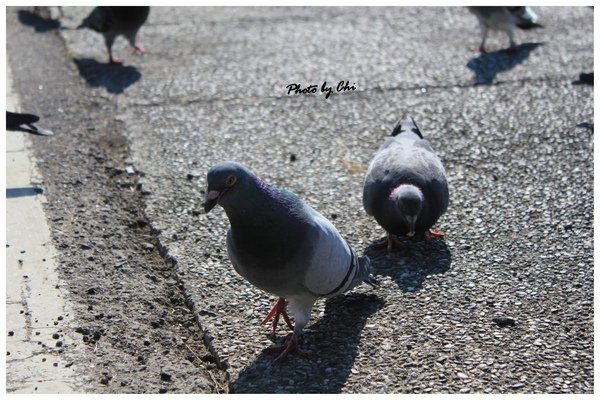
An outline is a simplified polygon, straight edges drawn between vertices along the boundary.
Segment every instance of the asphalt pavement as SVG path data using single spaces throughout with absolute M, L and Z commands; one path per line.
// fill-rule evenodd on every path
M 126 61 L 123 67 L 107 66 L 103 37 L 91 31 L 73 30 L 91 7 L 63 7 L 61 37 L 83 80 L 96 95 L 117 105 L 115 119 L 122 123 L 128 139 L 133 168 L 143 173 L 146 213 L 165 257 L 175 261 L 177 275 L 219 363 L 228 370 L 232 392 L 321 393 L 593 393 L 593 86 L 574 84 L 580 73 L 593 71 L 593 10 L 587 7 L 535 7 L 544 29 L 516 32 L 517 49 L 513 52 L 500 51 L 509 42 L 503 33 L 490 33 L 486 55 L 472 52 L 480 38 L 476 18 L 461 7 L 197 8 L 154 7 L 138 38 L 148 54 L 136 57 L 122 38 L 114 45 L 114 54 Z M 344 296 L 316 303 L 301 344 L 309 357 L 291 356 L 279 363 L 262 350 L 272 343 L 259 323 L 276 299 L 250 285 L 233 271 L 224 244 L 229 220 L 220 208 L 207 215 L 202 213 L 206 171 L 217 162 L 228 159 L 240 161 L 270 184 L 292 190 L 331 221 L 359 254 L 368 254 L 383 285 L 379 288 L 361 287 Z M 362 209 L 362 184 L 369 161 L 396 121 L 403 117 L 413 117 L 446 166 L 450 188 L 450 208 L 435 227 L 445 233 L 445 239 L 406 243 L 406 247 L 389 253 L 369 247 L 385 233 Z M 316 84 L 317 93 L 287 93 L 293 83 L 305 88 Z M 278 341 L 290 332 L 281 324 Z M 328 99 L 321 87 L 334 88 Z

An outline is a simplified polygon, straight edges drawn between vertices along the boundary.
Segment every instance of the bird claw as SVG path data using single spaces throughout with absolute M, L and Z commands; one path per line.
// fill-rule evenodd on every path
M 276 329 L 279 321 L 280 315 L 283 315 L 285 321 L 289 328 L 293 330 L 293 326 L 286 311 L 287 301 L 283 298 L 279 298 L 275 305 L 272 308 L 265 318 L 261 322 L 261 324 L 265 324 L 267 322 L 273 317 L 272 330 L 272 335 L 275 336 Z
M 114 65 L 122 65 L 123 63 L 123 61 L 119 59 L 113 58 L 112 56 L 110 57 L 109 58 L 109 64 Z
M 402 247 L 402 243 L 395 235 L 391 234 L 388 234 L 387 237 L 383 238 L 381 241 L 374 244 L 373 247 L 378 248 L 382 248 L 386 247 L 388 252 L 392 250 L 394 246 L 398 247 Z
M 264 352 L 271 353 L 280 353 L 273 361 L 273 363 L 282 360 L 286 357 L 293 352 L 305 358 L 308 358 L 308 354 L 299 347 L 297 334 L 293 334 L 289 342 L 285 343 L 281 345 L 273 345 L 263 350 Z
M 134 48 L 133 53 L 139 55 L 141 55 L 145 53 L 145 49 L 141 46 L 140 45 L 136 45 L 132 47 Z

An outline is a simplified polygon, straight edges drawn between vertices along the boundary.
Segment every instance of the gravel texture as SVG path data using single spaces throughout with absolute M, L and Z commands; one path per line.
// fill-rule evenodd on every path
M 116 44 L 114 53 L 127 62 L 120 70 L 107 69 L 101 36 L 92 32 L 64 30 L 60 33 L 76 69 L 96 99 L 76 100 L 84 110 L 94 100 L 105 107 L 108 126 L 117 125 L 127 143 L 135 179 L 120 173 L 113 181 L 133 181 L 141 196 L 134 201 L 149 224 L 133 236 L 146 252 L 163 254 L 169 273 L 194 313 L 216 364 L 227 372 L 231 393 L 593 393 L 593 87 L 573 84 L 581 72 L 593 71 L 593 12 L 589 8 L 537 7 L 544 29 L 516 32 L 517 51 L 476 54 L 468 49 L 480 42 L 476 19 L 465 8 L 184 8 L 154 7 L 138 38 L 149 51 L 142 59 L 132 56 L 124 41 Z M 269 183 L 293 191 L 330 219 L 357 252 L 370 255 L 382 288 L 359 287 L 353 293 L 317 303 L 301 343 L 309 358 L 292 356 L 277 364 L 263 349 L 269 345 L 268 328 L 258 324 L 276 299 L 248 284 L 232 270 L 225 247 L 226 214 L 219 208 L 207 215 L 201 213 L 207 169 L 224 158 L 242 162 Z M 444 161 L 450 186 L 451 205 L 436 227 L 445 233 L 445 240 L 407 241 L 405 246 L 390 253 L 368 247 L 385 234 L 361 207 L 362 184 L 369 161 L 398 118 L 411 115 Z M 333 95 L 287 95 L 286 84 L 336 84 L 343 79 L 358 89 Z M 90 9 L 65 7 L 64 25 L 73 28 Z M 505 35 L 491 33 L 488 50 L 500 50 L 507 42 Z M 159 372 L 152 378 L 166 384 L 176 379 L 172 371 Z M 281 324 L 276 341 L 281 342 L 290 331 Z M 158 302 L 153 311 L 158 317 L 167 307 Z M 135 269 L 130 276 L 147 276 Z M 83 252 L 74 248 L 69 257 Z M 93 126 L 98 133 L 107 127 Z M 179 386 L 184 393 L 193 387 Z
M 32 32 L 28 25 L 16 22 L 30 16 L 9 8 L 7 12 L 8 56 L 23 109 L 41 116 L 40 125 L 55 131 L 54 136 L 32 138 L 38 167 L 43 177 L 42 186 L 47 198 L 45 211 L 52 228 L 53 243 L 58 251 L 58 271 L 75 310 L 75 319 L 67 326 L 61 322 L 61 331 L 69 330 L 72 335 L 53 335 L 55 346 L 68 360 L 64 368 L 75 369 L 79 377 L 77 390 L 84 392 L 107 393 L 215 393 L 228 391 L 226 373 L 218 368 L 211 353 L 204 343 L 204 332 L 197 322 L 170 262 L 159 255 L 156 238 L 152 233 L 143 208 L 142 191 L 138 190 L 139 173 L 130 174 L 129 148 L 121 124 L 113 118 L 115 105 L 99 96 L 80 81 L 75 67 L 60 49 L 63 44 L 57 34 Z M 7 365 L 20 354 L 7 355 Z M 54 324 L 58 325 L 64 316 L 57 316 Z M 40 353 L 54 351 L 42 346 Z M 44 63 L 30 61 L 42 58 Z

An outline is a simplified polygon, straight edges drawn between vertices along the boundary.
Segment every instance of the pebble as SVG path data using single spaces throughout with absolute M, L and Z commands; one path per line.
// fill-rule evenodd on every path
M 161 372 L 160 377 L 161 380 L 164 381 L 170 381 L 172 376 L 171 374 L 165 372 Z
M 496 317 L 491 320 L 497 325 L 501 327 L 513 326 L 516 325 L 516 321 L 512 318 L 508 317 Z

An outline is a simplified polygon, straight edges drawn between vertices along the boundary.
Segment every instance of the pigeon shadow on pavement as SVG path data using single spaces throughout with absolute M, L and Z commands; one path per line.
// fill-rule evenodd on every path
M 572 82 L 572 84 L 577 85 L 582 85 L 584 84 L 593 86 L 594 84 L 594 73 L 592 72 L 590 73 L 580 73 L 579 78 L 578 80 Z
M 45 18 L 33 12 L 26 10 L 19 10 L 18 15 L 19 21 L 24 25 L 33 27 L 37 33 L 43 33 L 60 28 L 61 24 L 59 20 L 50 18 Z
M 542 43 L 523 43 L 512 49 L 505 49 L 494 52 L 486 53 L 482 53 L 478 56 L 470 59 L 466 66 L 475 73 L 475 81 L 477 85 L 492 85 L 497 73 L 510 70 L 525 61 L 533 50 L 544 44 Z
M 37 187 L 20 187 L 16 188 L 6 188 L 6 199 L 14 198 L 34 196 L 38 194 L 42 194 L 44 189 Z
M 106 63 L 101 63 L 96 60 L 87 58 L 73 58 L 74 61 L 78 68 L 80 74 L 90 86 L 97 87 L 104 87 L 109 93 L 116 94 L 122 94 L 125 89 L 137 81 L 141 78 L 141 74 L 138 69 L 132 66 L 115 65 Z
M 372 245 L 365 250 L 365 254 L 369 256 L 374 274 L 381 276 L 389 276 L 398 286 L 402 290 L 406 292 L 414 292 L 420 290 L 423 282 L 429 275 L 446 273 L 451 267 L 451 254 L 444 240 L 433 238 L 419 241 L 403 238 L 399 238 L 402 242 L 402 248 L 395 248 L 388 252 L 385 248 L 379 248 Z
M 586 129 L 586 130 L 591 132 L 592 134 L 594 131 L 594 124 L 592 123 L 584 122 L 577 125 L 576 126 L 580 128 Z
M 383 307 L 385 301 L 373 293 L 352 292 L 347 294 L 334 297 L 326 300 L 324 313 L 314 324 L 305 329 L 300 340 L 300 345 L 307 357 L 291 354 L 282 360 L 273 362 L 276 356 L 268 352 L 261 352 L 253 363 L 244 368 L 231 386 L 232 393 L 340 393 L 352 370 L 361 339 L 361 333 L 367 322 L 368 318 Z M 277 341 L 283 343 L 284 338 L 278 336 Z M 364 290 L 371 291 L 374 289 L 366 288 Z M 289 339 L 291 332 L 285 339 Z

